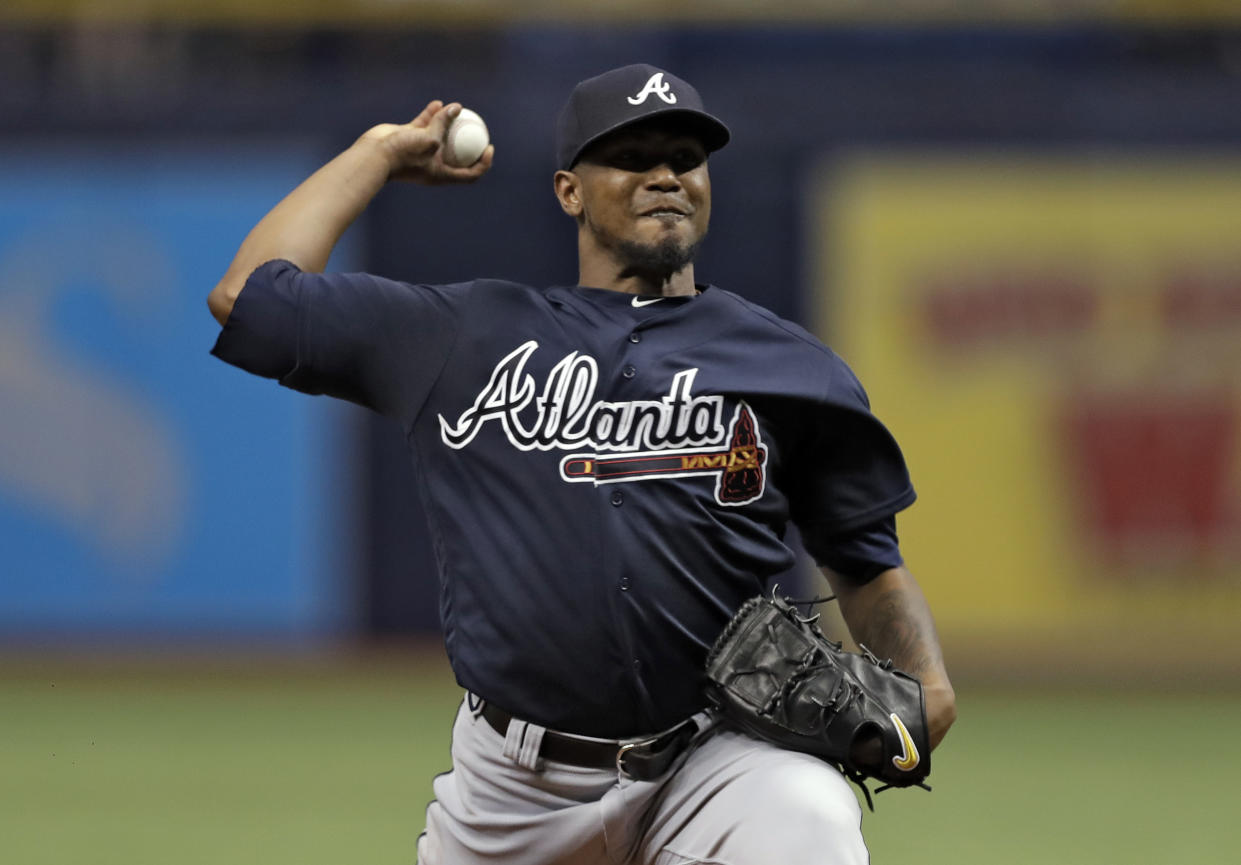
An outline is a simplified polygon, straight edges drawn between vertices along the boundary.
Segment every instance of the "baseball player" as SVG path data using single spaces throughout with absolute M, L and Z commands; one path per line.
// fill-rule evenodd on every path
M 492 166 L 492 146 L 470 168 L 451 167 L 442 156 L 446 129 L 462 106 L 433 101 L 410 123 L 375 126 L 281 201 L 249 234 L 208 302 L 223 329 L 212 353 L 232 364 L 301 391 L 349 399 L 396 419 L 405 431 L 437 555 L 446 650 L 465 697 L 452 730 L 452 771 L 437 778 L 417 856 L 423 865 L 539 865 L 856 863 L 868 861 L 854 792 L 834 764 L 751 736 L 721 721 L 704 696 L 704 660 L 735 611 L 796 559 L 784 536 L 791 520 L 829 578 L 853 637 L 922 681 L 932 748 L 955 720 L 955 702 L 925 598 L 899 554 L 893 516 L 915 499 L 899 447 L 872 413 L 861 385 L 841 359 L 802 329 L 722 288 L 695 281 L 694 256 L 707 231 L 712 204 L 707 156 L 729 142 L 729 131 L 686 82 L 664 70 L 635 64 L 578 83 L 559 117 L 554 192 L 578 234 L 579 284 L 539 288 L 497 280 L 414 286 L 370 274 L 322 274 L 334 243 L 386 182 L 469 183 Z

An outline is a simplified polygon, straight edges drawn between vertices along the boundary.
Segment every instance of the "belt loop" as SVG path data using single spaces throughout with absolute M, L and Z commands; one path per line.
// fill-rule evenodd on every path
M 532 772 L 538 768 L 539 753 L 545 728 L 534 724 L 513 718 L 509 722 L 502 755 Z
M 527 724 L 526 733 L 519 754 L 518 764 L 533 771 L 539 768 L 538 764 L 545 728 L 539 725 Z

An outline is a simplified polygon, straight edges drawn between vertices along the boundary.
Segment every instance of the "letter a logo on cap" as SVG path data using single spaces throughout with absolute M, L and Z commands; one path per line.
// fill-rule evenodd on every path
M 674 104 L 678 101 L 676 95 L 671 92 L 671 85 L 663 81 L 663 72 L 657 72 L 649 78 L 643 87 L 636 96 L 628 97 L 627 101 L 633 105 L 643 104 L 650 95 L 656 95 L 668 104 Z

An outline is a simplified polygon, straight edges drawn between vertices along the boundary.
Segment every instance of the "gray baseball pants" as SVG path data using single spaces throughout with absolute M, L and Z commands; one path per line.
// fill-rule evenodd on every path
M 787 751 L 713 724 L 705 714 L 698 719 L 705 728 L 667 773 L 651 781 L 633 780 L 615 770 L 586 768 L 545 761 L 536 756 L 544 728 L 514 720 L 504 737 L 463 704 L 454 723 L 452 747 L 453 770 L 434 779 L 435 800 L 427 807 L 427 829 L 417 842 L 419 865 L 715 865 L 862 865 L 870 860 L 860 832 L 861 808 L 849 784 L 836 769 L 812 756 Z

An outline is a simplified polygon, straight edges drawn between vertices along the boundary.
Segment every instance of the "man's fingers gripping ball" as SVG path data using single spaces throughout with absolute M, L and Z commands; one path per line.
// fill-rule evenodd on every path
M 440 100 L 432 100 L 427 105 L 412 121 L 410 125 L 417 127 L 424 128 L 428 126 L 434 116 L 444 107 L 444 103 Z

